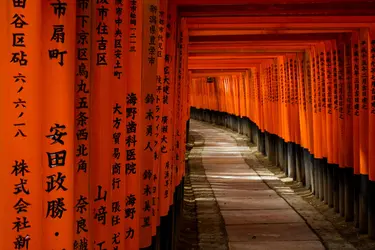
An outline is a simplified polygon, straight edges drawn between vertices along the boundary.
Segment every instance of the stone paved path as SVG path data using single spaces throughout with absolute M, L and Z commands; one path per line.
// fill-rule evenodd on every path
M 190 167 L 193 168 L 191 177 L 193 189 L 196 197 L 198 224 L 199 242 L 201 249 L 254 249 L 287 250 L 294 249 L 315 250 L 325 249 L 320 238 L 312 230 L 305 220 L 287 201 L 283 196 L 292 195 L 293 191 L 283 185 L 281 181 L 269 171 L 258 164 L 255 154 L 257 147 L 249 147 L 244 143 L 240 144 L 240 135 L 213 126 L 203 122 L 191 121 L 191 133 L 195 140 L 194 146 L 189 157 Z M 330 237 L 336 237 L 331 249 L 355 249 L 343 242 L 340 237 L 332 230 Z M 313 217 L 318 215 L 311 209 L 307 203 L 301 199 L 295 204 Z M 328 231 L 332 229 L 327 225 Z M 290 196 L 293 200 L 296 196 Z

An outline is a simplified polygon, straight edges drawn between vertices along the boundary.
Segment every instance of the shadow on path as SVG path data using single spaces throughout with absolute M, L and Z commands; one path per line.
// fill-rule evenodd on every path
M 246 137 L 225 129 L 202 122 L 192 121 L 190 133 L 194 140 L 194 146 L 189 155 L 189 176 L 192 192 L 195 198 L 198 238 L 200 249 L 305 249 L 355 249 L 352 245 L 348 244 L 335 230 L 331 223 L 326 221 L 323 216 L 310 205 L 297 195 L 274 174 L 266 168 L 264 163 L 260 159 L 255 145 L 249 145 Z

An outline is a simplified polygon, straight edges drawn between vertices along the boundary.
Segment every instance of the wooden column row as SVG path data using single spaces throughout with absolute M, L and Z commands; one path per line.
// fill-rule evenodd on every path
M 339 39 L 329 40 L 311 44 L 302 52 L 295 53 L 285 52 L 283 56 L 278 55 L 270 62 L 266 60 L 258 66 L 249 65 L 257 59 L 250 61 L 247 70 L 242 62 L 238 67 L 243 69 L 245 77 L 245 87 L 241 89 L 241 76 L 225 76 L 217 77 L 214 84 L 206 83 L 203 77 L 193 78 L 191 82 L 192 90 L 191 102 L 193 107 L 209 109 L 225 112 L 239 116 L 246 116 L 257 124 L 261 130 L 280 136 L 287 142 L 294 142 L 306 149 L 318 159 L 327 158 L 329 164 L 336 164 L 343 168 L 354 168 L 354 174 L 368 175 L 370 180 L 375 181 L 374 168 L 374 158 L 372 152 L 374 147 L 373 138 L 375 75 L 374 69 L 375 61 L 375 47 L 374 27 L 362 28 L 358 31 L 341 35 Z M 195 60 L 190 68 L 198 70 L 202 61 Z M 205 63 L 213 66 L 216 61 Z M 249 101 L 243 101 L 244 95 Z
M 185 162 L 185 124 L 188 118 L 188 108 L 187 31 L 183 20 L 177 19 L 177 8 L 164 0 L 107 1 L 43 0 L 20 1 L 4 1 L 0 5 L 4 25 L 0 32 L 4 38 L 2 44 L 0 99 L 0 156 L 2 160 L 1 187 L 5 197 L 1 203 L 1 249 L 134 249 L 149 247 L 160 225 L 160 217 L 167 215 L 173 200 L 174 190 L 180 183 L 184 174 Z

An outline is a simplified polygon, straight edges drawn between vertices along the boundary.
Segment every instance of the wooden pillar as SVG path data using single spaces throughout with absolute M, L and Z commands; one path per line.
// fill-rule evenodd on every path
M 295 151 L 294 146 L 292 142 L 288 142 L 287 146 L 288 154 L 288 176 L 292 178 L 293 178 L 294 181 L 296 178 L 296 162 Z
M 141 91 L 140 100 L 141 112 L 140 116 L 142 120 L 140 128 L 141 130 L 140 138 L 142 151 L 140 153 L 140 174 L 141 190 L 140 209 L 138 213 L 140 226 L 139 229 L 139 248 L 145 248 L 151 246 L 152 232 L 152 186 L 153 188 L 154 155 L 156 151 L 154 134 L 155 128 L 155 124 L 163 118 L 158 114 L 156 114 L 157 91 L 157 82 L 156 78 L 157 72 L 157 51 L 158 47 L 156 43 L 158 32 L 159 7 L 157 0 L 144 0 L 142 8 L 143 12 L 142 15 L 143 19 L 142 24 L 143 35 L 142 43 L 141 82 L 140 87 Z
M 351 168 L 345 168 L 345 181 L 344 179 L 345 185 L 345 221 L 353 221 L 354 217 L 354 186 L 353 169 Z
M 74 90 L 75 74 L 76 21 L 76 5 L 72 2 L 65 5 L 65 11 L 61 12 L 60 6 L 56 3 L 44 0 L 42 4 L 42 47 L 41 51 L 42 59 L 43 76 L 40 80 L 44 86 L 39 94 L 42 98 L 42 117 L 40 121 L 42 128 L 42 155 L 43 177 L 42 181 L 43 185 L 43 209 L 44 213 L 42 250 L 55 248 L 68 249 L 72 247 L 73 237 L 72 229 L 75 228 L 73 207 L 75 206 L 74 195 L 74 168 L 75 156 L 86 152 L 80 151 L 76 152 L 74 145 L 75 128 L 74 115 L 74 104 L 75 94 Z M 61 32 L 65 33 L 64 38 L 60 37 Z
M 91 132 L 90 121 L 91 113 L 91 86 L 92 73 L 91 75 L 92 66 L 90 62 L 94 59 L 90 49 L 93 42 L 92 25 L 92 13 L 93 3 L 78 4 L 76 14 L 76 27 L 77 31 L 76 38 L 77 43 L 76 47 L 76 61 L 75 70 L 76 74 L 75 89 L 75 141 L 74 148 L 78 151 L 80 147 L 87 150 L 83 154 L 81 153 L 75 157 L 74 168 L 75 177 L 74 181 L 75 185 L 74 195 L 75 215 L 74 221 L 75 225 L 75 236 L 73 246 L 84 246 L 85 242 L 92 243 L 92 234 L 94 230 L 90 225 L 92 218 L 90 211 L 92 203 L 90 199 L 90 179 L 91 165 L 90 160 L 91 154 L 90 150 Z
M 48 49 L 41 44 L 42 10 L 42 1 L 25 2 L 18 4 L 13 1 L 0 1 L 0 20 L 3 25 L 0 29 L 0 34 L 3 38 L 0 48 L 1 57 L 2 82 L 0 86 L 0 112 L 2 118 L 0 124 L 0 157 L 2 161 L 0 176 L 3 198 L 0 204 L 2 211 L 0 217 L 2 224 L 0 231 L 0 249 L 14 249 L 26 246 L 30 249 L 43 249 L 43 219 L 47 217 L 43 209 L 47 202 L 44 198 L 45 192 L 42 188 L 42 184 L 49 180 L 42 174 L 43 168 L 48 162 L 42 161 L 42 142 L 49 139 L 45 137 L 50 131 L 41 130 L 43 99 L 41 94 L 44 86 L 42 78 L 42 63 L 41 50 L 45 54 Z M 67 150 L 74 151 L 68 138 L 68 145 Z M 68 248 L 72 246 L 66 244 L 57 245 Z M 13 39 L 14 35 L 22 40 Z M 70 137 L 73 133 L 70 127 Z M 71 174 L 69 182 L 73 181 Z M 55 236 L 51 233 L 52 240 Z M 48 59 L 44 55 L 43 60 Z M 33 235 L 29 239 L 27 235 Z M 64 122 L 71 122 L 64 119 Z M 53 114 L 57 115 L 54 110 Z
M 142 133 L 144 113 L 142 109 L 142 94 L 141 90 L 142 72 L 142 43 L 143 39 L 148 39 L 143 37 L 143 27 L 146 25 L 143 17 L 144 13 L 144 6 L 143 1 L 133 1 L 128 4 L 126 13 L 130 13 L 130 15 L 125 15 L 127 24 L 124 33 L 129 35 L 125 39 L 128 41 L 125 48 L 129 51 L 125 65 L 127 70 L 126 101 L 126 124 L 125 131 L 126 136 L 125 153 L 126 157 L 125 162 L 125 173 L 126 177 L 125 182 L 125 199 L 123 207 L 124 215 L 125 234 L 124 236 L 126 249 L 138 249 L 140 245 L 140 212 L 145 204 L 141 204 L 143 190 L 140 182 L 142 174 L 142 169 L 141 162 L 143 150 L 144 150 L 142 141 L 143 133 Z M 137 214 L 133 213 L 138 210 Z
M 333 166 L 331 164 L 327 164 L 327 174 L 328 182 L 327 186 L 328 192 L 327 202 L 329 207 L 333 207 L 334 206 L 333 195 L 333 187 L 334 179 L 333 170 Z

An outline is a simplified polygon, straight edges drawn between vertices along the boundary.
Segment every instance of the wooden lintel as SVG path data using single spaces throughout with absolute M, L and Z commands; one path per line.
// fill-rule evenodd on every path
M 277 44 L 284 45 L 299 45 L 310 44 L 314 44 L 317 42 L 322 40 L 318 39 L 307 39 L 305 40 L 289 40 L 271 41 L 273 40 L 265 41 L 261 41 L 261 44 L 270 45 L 279 45 Z M 214 45 L 223 45 L 227 44 L 231 45 L 235 45 L 235 44 L 240 46 L 245 45 L 258 45 L 260 41 L 250 41 L 252 40 L 246 41 L 235 41 L 237 42 L 229 41 L 224 41 L 214 40 L 216 41 L 202 42 L 191 42 L 188 44 L 193 45 L 198 45 L 196 46 L 203 45 L 211 44 Z
M 220 27 L 225 27 L 220 25 L 227 24 L 255 24 L 261 27 L 265 24 L 284 24 L 284 28 L 289 26 L 286 24 L 300 23 L 298 24 L 304 23 L 312 26 L 315 23 L 358 23 L 356 24 L 365 23 L 375 23 L 375 16 L 371 15 L 372 16 L 304 16 L 282 17 L 263 16 L 263 17 L 240 16 L 222 17 L 197 17 L 187 18 L 187 23 L 189 26 L 193 24 L 219 24 Z
M 247 65 L 189 65 L 189 67 L 187 67 L 191 70 L 198 69 L 223 69 L 227 70 L 232 69 L 247 69 L 255 67 L 259 67 L 261 65 L 259 64 L 251 64 Z
M 327 3 L 327 0 L 282 0 L 284 1 L 276 0 L 269 0 L 262 2 L 258 0 L 214 0 L 216 1 L 210 0 L 170 0 L 170 4 L 179 5 L 179 6 L 184 5 L 235 5 L 256 4 L 263 3 L 264 5 L 269 4 L 278 4 L 282 3 L 289 4 L 293 4 L 314 3 Z M 363 0 L 329 0 L 329 3 L 348 3 L 359 2 L 357 3 L 364 2 L 371 2 L 373 1 Z
M 261 2 L 254 4 L 218 5 L 212 6 L 208 5 L 190 6 L 182 6 L 178 7 L 180 16 L 187 17 L 213 17 L 236 16 L 316 16 L 361 16 L 365 15 L 370 16 L 375 14 L 375 4 L 370 2 L 353 1 L 349 3 L 338 2 L 334 3 L 330 1 L 325 3 L 299 3 L 291 4 L 281 2 L 277 4 L 266 4 Z
M 217 54 L 219 55 L 205 56 L 189 56 L 189 60 L 211 60 L 230 59 L 272 59 L 278 56 L 276 55 L 250 55 L 252 56 L 241 55 L 241 53 L 237 53 L 236 55 L 223 55 Z
M 295 29 L 311 29 L 316 28 L 323 29 L 327 28 L 336 29 L 340 28 L 351 29 L 367 28 L 374 24 L 370 23 L 312 23 L 254 23 L 244 23 L 238 22 L 240 23 L 227 23 L 213 24 L 209 23 L 197 24 L 189 24 L 188 27 L 191 31 L 192 30 L 229 29 L 261 29 L 265 30 L 270 29 L 286 30 Z
M 188 61 L 188 65 L 211 65 L 209 64 L 218 65 L 239 65 L 254 64 L 272 62 L 276 57 L 275 58 L 257 59 L 237 60 L 239 59 L 227 60 L 200 60 L 196 61 L 189 59 Z
M 189 38 L 189 43 L 202 42 L 210 42 L 221 41 L 230 42 L 245 41 L 243 42 L 250 41 L 256 41 L 260 42 L 267 41 L 295 41 L 314 40 L 319 41 L 324 40 L 328 40 L 337 39 L 339 36 L 339 34 L 346 34 L 344 33 L 333 33 L 335 34 L 327 33 L 321 34 L 320 32 L 315 34 L 279 34 L 257 35 L 229 35 L 207 36 L 194 36 Z
M 354 29 L 343 28 L 341 29 L 333 28 L 335 29 L 313 29 L 308 29 L 218 29 L 200 30 L 196 30 L 192 29 L 188 31 L 189 36 L 219 36 L 230 35 L 234 36 L 241 35 L 258 35 L 279 34 L 297 34 L 328 33 L 338 33 L 353 32 Z
M 214 77 L 225 76 L 236 75 L 240 75 L 244 73 L 234 72 L 230 72 L 230 71 L 228 72 L 224 72 L 208 73 L 210 74 L 204 73 L 192 73 L 192 77 L 194 78 L 203 77 Z M 246 72 L 244 71 L 243 71 L 241 72 Z
M 268 57 L 283 56 L 288 53 L 276 52 L 258 52 L 260 53 L 252 52 L 248 52 L 232 53 L 218 52 L 214 52 L 212 53 L 190 53 L 188 54 L 189 58 L 204 58 L 209 59 L 218 57 L 223 58 L 229 58 L 233 57 L 244 58 L 248 58 L 255 57 L 253 58 L 262 57 Z
M 207 50 L 205 51 L 214 50 L 223 50 L 232 49 L 245 52 L 245 50 L 250 50 L 257 51 L 261 52 L 266 51 L 271 49 L 276 50 L 288 50 L 286 49 L 293 50 L 297 50 L 306 49 L 310 47 L 312 45 L 284 45 L 282 44 L 278 45 L 276 44 L 272 45 L 268 45 L 260 43 L 256 44 L 258 45 L 250 44 L 251 45 L 239 44 L 235 45 L 229 44 L 222 44 L 214 45 L 216 44 L 194 45 L 189 45 L 189 51 L 194 52 L 192 51 Z
M 221 73 L 226 72 L 237 73 L 241 73 L 245 71 L 241 69 L 239 70 L 237 70 L 233 69 L 229 71 L 227 70 L 222 69 L 216 70 L 211 70 L 199 69 L 197 70 L 191 70 L 192 74 L 208 74 Z
M 189 50 L 189 52 L 194 53 L 209 53 L 214 51 L 217 53 L 225 53 L 223 52 L 230 53 L 300 53 L 306 51 L 306 50 L 311 47 L 307 47 L 302 49 L 290 48 L 266 48 L 258 49 L 260 48 L 248 49 L 236 49 L 228 48 L 212 50 L 205 49 L 195 50 Z

